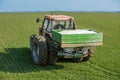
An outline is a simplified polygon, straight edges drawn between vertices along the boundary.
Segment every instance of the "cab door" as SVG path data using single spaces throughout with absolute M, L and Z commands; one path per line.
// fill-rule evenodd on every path
M 43 32 L 42 30 L 42 36 L 49 35 L 50 35 L 50 34 L 52 31 L 52 24 L 51 20 L 47 19 L 44 19 L 42 27 Z

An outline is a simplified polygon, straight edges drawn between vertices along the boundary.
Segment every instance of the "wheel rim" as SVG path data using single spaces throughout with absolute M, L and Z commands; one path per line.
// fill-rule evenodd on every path
M 32 55 L 34 63 L 37 63 L 35 64 L 39 63 L 39 46 L 35 43 L 33 46 Z

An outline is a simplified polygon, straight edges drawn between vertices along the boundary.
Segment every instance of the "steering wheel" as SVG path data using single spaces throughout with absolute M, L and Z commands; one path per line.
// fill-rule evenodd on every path
M 56 24 L 58 25 L 55 25 L 54 29 L 64 29 L 66 28 L 62 25 L 60 24 Z

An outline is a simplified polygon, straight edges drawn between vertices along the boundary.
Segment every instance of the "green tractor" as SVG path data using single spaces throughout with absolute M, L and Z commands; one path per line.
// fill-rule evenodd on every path
M 76 25 L 73 17 L 64 15 L 46 15 L 44 18 L 43 22 L 42 27 L 39 28 L 39 36 L 33 35 L 30 36 L 30 49 L 32 54 L 32 58 L 34 63 L 40 65 L 51 64 L 55 64 L 59 56 L 63 57 L 64 58 L 68 58 L 78 62 L 85 61 L 89 60 L 93 53 L 94 47 L 94 46 L 98 46 L 102 45 L 103 35 L 102 33 L 91 30 L 86 30 L 76 29 Z M 39 22 L 39 19 L 35 20 L 38 22 Z

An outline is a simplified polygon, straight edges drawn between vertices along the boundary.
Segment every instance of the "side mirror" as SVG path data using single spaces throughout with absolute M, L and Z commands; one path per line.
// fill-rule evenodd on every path
M 36 20 L 36 23 L 39 23 L 40 19 L 38 17 Z

